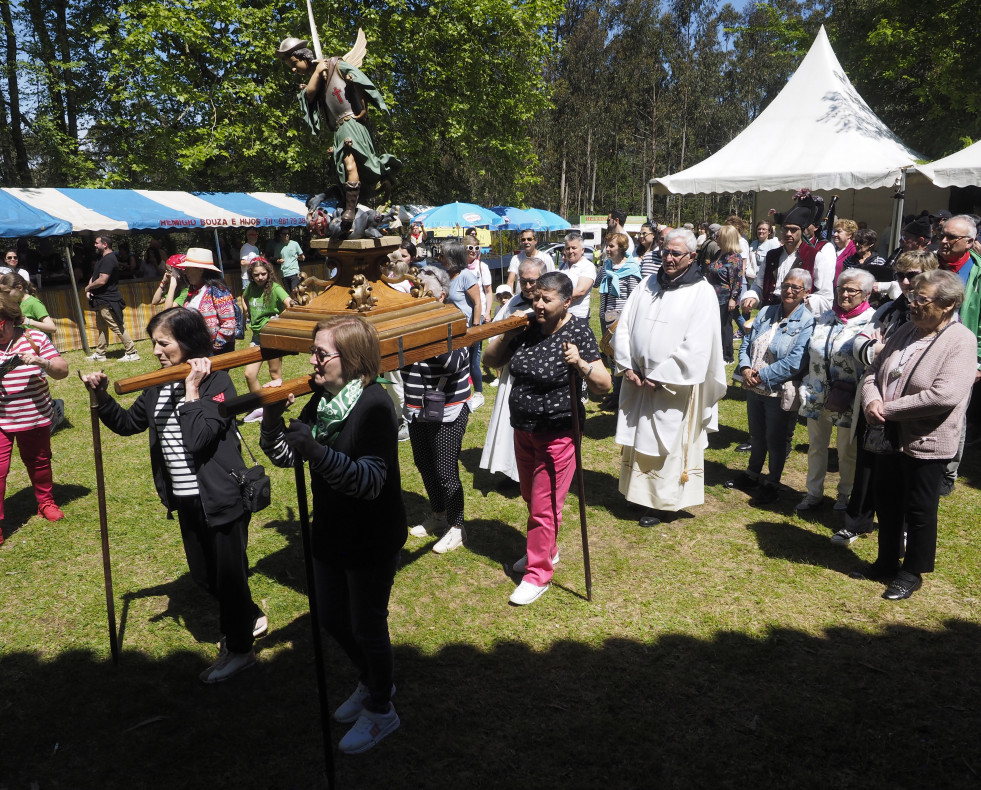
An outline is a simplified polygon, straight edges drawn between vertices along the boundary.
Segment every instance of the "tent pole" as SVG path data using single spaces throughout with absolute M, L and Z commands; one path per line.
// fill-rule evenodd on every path
M 215 242 L 215 246 L 218 259 L 218 266 L 224 279 L 224 273 L 219 238 L 217 228 L 213 230 Z
M 906 182 L 906 170 L 904 167 L 901 171 L 897 192 L 894 196 L 895 201 L 893 221 L 890 236 L 890 250 L 898 249 L 900 240 L 904 205 Z
M 78 293 L 77 284 L 75 278 L 72 259 L 70 249 L 70 245 L 66 241 L 65 252 L 68 265 L 68 271 L 71 282 L 72 300 L 75 307 L 79 330 L 84 353 L 87 356 L 91 354 L 91 350 L 88 343 L 86 333 L 84 315 Z

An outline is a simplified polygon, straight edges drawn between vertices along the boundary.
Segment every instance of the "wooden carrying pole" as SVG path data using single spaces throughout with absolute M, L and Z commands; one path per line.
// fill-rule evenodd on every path
M 569 372 L 573 427 L 573 439 L 575 451 L 576 469 L 575 475 L 578 495 L 586 589 L 587 593 L 587 601 L 591 601 L 591 571 L 587 529 L 585 495 L 581 450 L 581 429 L 579 413 L 579 390 L 576 371 L 571 368 Z
M 90 412 L 92 429 L 101 540 L 105 590 L 111 654 L 113 663 L 118 665 L 119 657 L 109 546 L 105 485 L 97 393 L 90 390 Z

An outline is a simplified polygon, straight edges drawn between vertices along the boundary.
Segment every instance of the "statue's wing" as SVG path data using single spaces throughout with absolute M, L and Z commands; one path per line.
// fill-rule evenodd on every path
M 351 50 L 341 58 L 343 60 L 356 68 L 360 69 L 367 49 L 367 41 L 363 30 L 359 27 L 356 40 Z

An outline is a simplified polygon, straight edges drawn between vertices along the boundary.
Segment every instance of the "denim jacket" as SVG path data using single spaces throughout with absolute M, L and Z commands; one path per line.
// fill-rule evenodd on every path
M 775 359 L 773 363 L 760 369 L 759 374 L 762 384 L 771 391 L 800 374 L 805 366 L 804 357 L 815 323 L 815 318 L 803 302 L 777 330 L 770 343 L 769 350 Z M 752 345 L 756 339 L 771 329 L 774 323 L 779 324 L 782 320 L 783 304 L 775 304 L 760 310 L 748 335 L 744 338 L 739 351 L 738 370 L 751 366 L 752 360 L 751 353 Z

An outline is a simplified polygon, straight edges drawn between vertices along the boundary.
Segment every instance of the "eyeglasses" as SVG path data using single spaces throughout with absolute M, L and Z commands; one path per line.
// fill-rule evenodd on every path
M 914 270 L 903 272 L 896 272 L 896 280 L 902 282 L 900 281 L 907 280 L 912 281 L 915 277 L 921 274 L 922 272 Z
M 18 255 L 14 254 L 9 254 L 6 256 L 6 260 L 18 260 Z
M 862 289 L 850 288 L 842 286 L 838 286 L 837 291 L 841 294 L 845 296 L 852 296 L 857 295 L 863 293 Z
M 531 279 L 523 278 L 519 278 L 519 283 L 522 285 L 533 286 L 538 283 L 538 278 Z
M 690 254 L 688 251 L 683 251 L 663 250 L 661 254 L 663 257 L 682 258 Z
M 480 246 L 478 245 L 466 245 L 466 250 L 469 252 L 479 252 L 480 250 Z
M 340 352 L 328 352 L 315 346 L 311 345 L 310 350 L 311 355 L 315 355 L 318 360 L 321 364 L 325 363 L 333 358 L 342 356 Z
M 781 290 L 790 291 L 793 295 L 805 290 L 805 287 L 801 285 L 799 286 L 786 283 L 781 284 Z
M 527 242 L 531 243 L 535 242 L 535 238 L 521 238 L 520 242 L 524 243 Z
M 909 297 L 909 302 L 914 305 L 921 306 L 927 305 L 936 301 L 936 297 L 926 297 L 918 294 Z
M 945 241 L 956 241 L 961 239 L 970 238 L 970 235 L 957 235 L 945 232 L 940 234 L 940 238 Z

